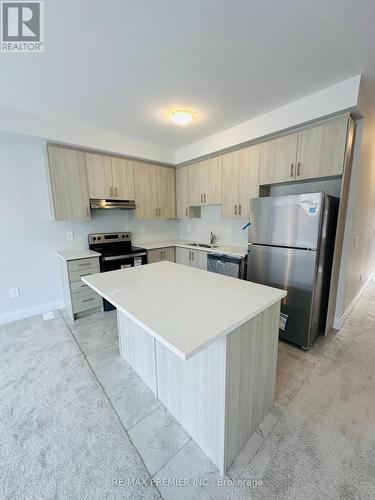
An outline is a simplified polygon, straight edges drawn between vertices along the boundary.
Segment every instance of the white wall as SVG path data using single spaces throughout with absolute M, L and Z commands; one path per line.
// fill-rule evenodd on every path
M 213 231 L 217 237 L 217 243 L 222 244 L 230 244 L 245 247 L 247 246 L 247 230 L 242 230 L 242 227 L 249 221 L 246 219 L 225 219 L 221 218 L 221 206 L 207 206 L 201 208 L 201 218 L 193 219 L 182 219 L 179 223 L 179 238 L 185 240 L 209 242 L 210 231 Z
M 178 225 L 177 221 L 139 221 L 134 218 L 134 212 L 117 211 L 95 213 L 91 221 L 83 222 L 51 221 L 43 153 L 44 141 L 4 132 L 0 135 L 0 233 L 1 237 L 0 260 L 0 323 L 62 306 L 62 291 L 58 261 L 55 252 L 59 250 L 75 249 L 87 247 L 87 234 L 96 231 L 114 231 L 130 230 L 137 242 L 173 238 L 177 237 Z M 9 288 L 20 288 L 21 297 L 13 299 L 9 299 Z M 74 231 L 75 241 L 66 241 L 66 231 Z M 146 236 L 140 236 L 141 227 L 146 229 Z

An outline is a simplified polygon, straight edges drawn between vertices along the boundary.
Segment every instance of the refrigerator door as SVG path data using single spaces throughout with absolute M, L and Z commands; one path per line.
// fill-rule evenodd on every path
M 280 336 L 287 340 L 308 349 L 311 345 L 310 334 L 310 315 L 314 290 L 316 268 L 317 252 L 308 250 L 255 245 L 249 245 L 248 258 L 248 280 L 286 290 L 289 294 L 282 300 L 281 307 Z
M 250 216 L 249 243 L 290 247 L 317 249 L 319 241 L 319 230 L 324 197 L 324 193 L 316 193 L 258 198 L 252 199 L 250 205 Z

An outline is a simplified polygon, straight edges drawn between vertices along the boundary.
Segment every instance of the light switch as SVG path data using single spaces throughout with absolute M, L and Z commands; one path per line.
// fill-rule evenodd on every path
M 354 244 L 354 248 L 358 248 L 359 244 L 359 235 L 356 235 L 355 237 Z
M 18 288 L 13 288 L 9 290 L 9 297 L 12 298 L 16 298 L 20 296 L 20 292 Z
M 74 233 L 72 232 L 66 232 L 66 240 L 70 241 L 74 240 Z

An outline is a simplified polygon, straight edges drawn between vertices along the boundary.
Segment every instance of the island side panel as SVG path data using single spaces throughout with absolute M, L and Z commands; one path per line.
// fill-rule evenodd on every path
M 225 463 L 224 459 L 225 435 L 225 394 L 226 338 L 221 338 L 186 361 L 182 360 L 160 343 L 156 341 L 156 353 L 157 375 L 158 397 L 218 468 L 223 474 Z
M 155 364 L 155 339 L 141 327 L 122 312 L 117 311 L 117 316 L 120 354 L 130 365 L 151 389 L 157 397 L 156 365 Z
M 242 449 L 273 406 L 275 394 L 280 310 L 280 301 L 234 331 L 227 335 L 227 367 L 226 374 L 227 378 L 226 395 L 226 469 Z

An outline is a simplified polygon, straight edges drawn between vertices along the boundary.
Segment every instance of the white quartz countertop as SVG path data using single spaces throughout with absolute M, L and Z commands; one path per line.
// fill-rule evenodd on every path
M 119 310 L 135 321 L 159 341 L 184 360 L 189 358 L 219 338 L 231 332 L 287 295 L 285 291 L 170 262 L 164 261 L 147 265 L 86 276 L 82 280 L 98 293 L 109 301 Z
M 81 250 L 61 251 L 56 253 L 57 256 L 66 261 L 68 261 L 82 259 L 93 257 L 99 257 L 101 254 L 97 252 L 91 250 L 85 249 Z
M 242 247 L 230 245 L 223 245 L 217 244 L 217 247 L 213 248 L 208 248 L 200 247 L 189 245 L 189 243 L 196 242 L 189 240 L 165 240 L 167 241 L 147 242 L 137 243 L 137 245 L 147 250 L 151 250 L 156 249 L 174 246 L 179 247 L 188 248 L 193 250 L 218 253 L 243 257 L 247 254 L 247 247 Z M 197 241 L 197 243 L 205 243 L 203 242 Z

